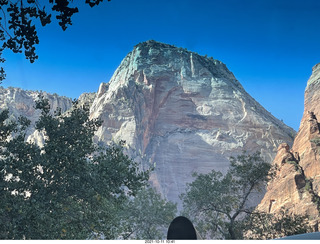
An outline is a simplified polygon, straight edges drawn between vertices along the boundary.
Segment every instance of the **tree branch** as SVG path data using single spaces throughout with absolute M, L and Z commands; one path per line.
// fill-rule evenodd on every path
M 249 195 L 251 194 L 253 189 L 254 189 L 255 185 L 256 184 L 252 184 L 250 187 L 250 188 L 246 194 L 245 195 L 238 209 L 233 215 L 231 219 L 233 219 L 234 220 L 240 213 L 244 211 L 244 209 L 243 208 L 247 200 Z
M 224 211 L 219 209 L 214 206 L 211 207 L 213 208 L 203 208 L 199 211 L 201 212 L 202 211 L 206 212 L 207 211 L 214 211 L 218 213 L 221 213 L 225 215 L 230 219 L 231 219 L 231 217 L 229 213 L 228 212 L 224 212 Z
M 7 36 L 8 35 L 11 39 L 12 37 L 8 31 L 7 30 L 7 24 L 6 26 L 7 21 L 6 14 L 2 7 L 0 5 L 0 8 L 3 14 L 4 20 L 4 22 L 5 26 L 3 26 L 0 22 L 0 27 L 5 33 L 6 31 Z

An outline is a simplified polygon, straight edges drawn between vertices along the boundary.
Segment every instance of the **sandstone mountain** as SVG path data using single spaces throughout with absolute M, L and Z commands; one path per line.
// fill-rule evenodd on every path
M 285 141 L 291 145 L 296 132 L 274 117 L 250 96 L 222 62 L 174 46 L 152 41 L 148 41 L 139 44 L 125 57 L 109 82 L 101 84 L 97 93 L 82 94 L 79 99 L 79 105 L 87 103 L 91 106 L 90 110 L 91 118 L 99 118 L 105 121 L 96 134 L 96 139 L 108 143 L 113 141 L 125 140 L 128 148 L 128 154 L 141 163 L 141 168 L 155 165 L 155 169 L 150 180 L 156 189 L 169 200 L 179 203 L 179 195 L 185 191 L 186 183 L 192 181 L 192 172 L 207 173 L 213 169 L 225 172 L 229 165 L 229 157 L 240 154 L 244 150 L 251 152 L 260 151 L 265 159 L 271 163 L 275 155 L 277 147 Z M 0 89 L 0 109 L 9 108 L 14 118 L 23 115 L 35 123 L 40 113 L 34 109 L 34 102 L 40 92 L 26 91 L 16 88 Z M 64 112 L 71 108 L 72 99 L 42 92 L 49 100 L 53 110 L 60 106 Z M 38 143 L 43 143 L 41 135 L 31 129 L 29 139 Z M 250 198 L 253 204 L 257 205 L 264 194 Z
M 290 128 L 274 117 L 249 95 L 233 75 L 222 62 L 174 46 L 151 41 L 139 44 L 125 57 L 109 82 L 101 84 L 91 108 L 91 118 L 99 118 L 105 121 L 97 133 L 97 139 L 107 142 L 111 140 L 125 140 L 129 148 L 130 154 L 138 160 L 145 166 L 149 162 L 155 162 L 156 167 L 151 179 L 152 184 L 162 195 L 175 202 L 179 202 L 179 195 L 184 192 L 187 182 L 192 181 L 192 172 L 207 173 L 213 169 L 225 172 L 229 165 L 229 157 L 239 154 L 244 150 L 251 152 L 260 151 L 266 160 L 271 162 L 275 156 L 277 147 L 283 142 L 292 143 L 295 132 Z M 252 200 L 256 204 L 262 199 L 261 194 L 259 199 Z
M 293 213 L 302 215 L 307 214 L 312 219 L 315 226 L 316 232 L 319 228 L 320 214 L 320 136 L 318 117 L 320 119 L 320 63 L 313 67 L 312 74 L 308 81 L 305 93 L 304 111 L 299 130 L 291 149 L 286 143 L 280 145 L 273 164 L 277 165 L 278 170 L 275 179 L 269 183 L 266 194 L 258 207 L 259 210 L 266 211 L 272 213 L 276 213 L 280 211 L 281 207 L 288 209 Z

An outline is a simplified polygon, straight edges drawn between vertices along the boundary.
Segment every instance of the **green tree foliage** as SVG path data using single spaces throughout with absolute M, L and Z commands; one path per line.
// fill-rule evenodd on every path
M 22 0 L 16 1 L 4 0 L 0 0 L 0 39 L 3 43 L 0 47 L 0 61 L 2 64 L 5 60 L 2 56 L 2 52 L 7 48 L 11 50 L 15 53 L 20 53 L 24 51 L 25 56 L 32 64 L 38 57 L 35 52 L 35 45 L 40 43 L 37 34 L 35 20 L 40 20 L 42 26 L 45 26 L 51 23 L 52 15 L 55 15 L 56 19 L 63 30 L 66 30 L 68 26 L 72 24 L 71 17 L 80 10 L 74 6 L 73 0 L 48 0 L 44 1 L 32 0 Z M 104 0 L 85 0 L 85 3 L 92 7 L 97 5 Z M 0 71 L 0 83 L 5 77 L 5 71 L 1 66 Z
M 141 190 L 134 199 L 130 200 L 127 204 L 126 211 L 122 212 L 124 220 L 123 225 L 125 228 L 121 236 L 124 239 L 165 239 L 168 227 L 173 219 L 176 217 L 177 208 L 176 205 L 163 199 L 160 194 L 156 193 L 153 188 L 148 187 Z
M 50 111 L 48 101 L 40 97 L 36 107 L 42 111 L 35 128 L 44 134 L 45 142 L 43 148 L 25 141 L 25 130 L 30 122 L 20 117 L 19 122 L 8 122 L 8 111 L 1 111 L 0 117 L 0 239 L 85 239 L 93 235 L 97 235 L 109 239 L 115 238 L 121 230 L 121 221 L 119 217 L 130 197 L 134 197 L 142 187 L 146 185 L 149 175 L 149 171 L 144 172 L 139 170 L 138 164 L 132 161 L 123 151 L 123 143 L 115 144 L 105 148 L 96 146 L 92 141 L 94 133 L 101 124 L 99 120 L 89 120 L 89 112 L 87 107 L 80 108 L 75 104 L 69 114 L 62 115 L 59 111 L 54 116 Z
M 264 162 L 258 153 L 251 155 L 244 153 L 236 157 L 231 157 L 230 162 L 230 167 L 228 171 L 225 175 L 214 170 L 207 174 L 194 174 L 195 180 L 188 185 L 186 193 L 181 196 L 184 203 L 183 205 L 186 212 L 197 226 L 198 230 L 203 237 L 226 239 L 238 239 L 242 238 L 242 233 L 239 229 L 242 219 L 254 210 L 247 205 L 249 196 L 256 191 L 261 191 L 270 176 L 269 174 L 271 166 L 268 163 Z
M 219 239 L 272 239 L 296 234 L 300 234 L 312 231 L 307 216 L 302 216 L 288 213 L 288 210 L 282 209 L 278 214 L 271 214 L 257 211 L 252 208 L 248 207 L 247 202 L 251 194 L 264 188 L 266 182 L 273 177 L 276 169 L 269 164 L 263 161 L 258 153 L 251 155 L 244 153 L 236 157 L 231 157 L 230 162 L 230 167 L 225 175 L 219 172 L 213 171 L 208 174 L 195 174 L 196 179 L 188 185 L 187 192 L 181 196 L 184 201 L 185 214 L 189 216 L 195 223 L 202 236 L 209 238 Z
M 269 239 L 273 239 L 310 232 L 312 232 L 312 228 L 309 223 L 309 219 L 307 215 L 305 216 L 293 214 L 290 214 L 287 209 L 282 208 L 279 213 L 275 214 L 256 212 L 252 213 L 243 223 L 243 229 L 245 233 L 245 239 L 262 239 L 264 240 Z

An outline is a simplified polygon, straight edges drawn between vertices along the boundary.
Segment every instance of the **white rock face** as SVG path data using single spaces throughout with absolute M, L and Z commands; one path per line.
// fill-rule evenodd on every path
M 96 96 L 96 93 L 83 93 L 79 96 L 78 101 L 78 106 L 82 106 L 86 105 L 90 107 L 91 107 L 92 104 Z
M 126 56 L 114 74 L 109 83 L 101 83 L 97 94 L 84 94 L 79 97 L 79 106 L 89 103 L 92 118 L 99 118 L 104 121 L 103 125 L 96 134 L 97 138 L 105 142 L 125 140 L 128 146 L 130 155 L 141 162 L 141 167 L 148 167 L 155 162 L 155 170 L 150 179 L 154 187 L 168 199 L 180 204 L 179 195 L 185 191 L 186 183 L 193 181 L 192 172 L 206 173 L 214 169 L 225 173 L 229 165 L 229 157 L 240 154 L 244 150 L 251 152 L 260 151 L 267 161 L 273 161 L 278 145 L 283 142 L 292 143 L 295 132 L 270 114 L 249 95 L 245 91 L 241 85 L 223 63 L 173 46 L 152 41 L 138 44 L 132 52 Z M 34 123 L 38 118 L 40 114 L 34 107 L 39 92 L 25 91 L 18 88 L 0 88 L 0 111 L 8 107 L 14 119 L 22 115 L 30 119 Z M 53 111 L 59 106 L 64 113 L 72 107 L 72 100 L 65 97 L 43 93 L 50 103 Z M 30 128 L 28 140 L 43 145 L 43 135 Z M 263 194 L 251 198 L 252 204 L 259 204 Z
M 152 41 L 148 41 L 137 45 L 124 59 L 114 74 L 109 83 L 101 85 L 91 108 L 91 118 L 100 118 L 105 122 L 97 134 L 98 139 L 105 141 L 124 139 L 131 149 L 131 155 L 142 161 L 143 166 L 147 161 L 156 162 L 155 171 L 151 178 L 152 183 L 167 199 L 179 203 L 179 195 L 185 191 L 186 183 L 192 181 L 191 172 L 207 173 L 213 169 L 225 172 L 229 165 L 229 157 L 240 154 L 244 150 L 251 152 L 260 151 L 266 160 L 271 162 L 275 156 L 278 145 L 283 142 L 292 143 L 295 132 L 268 112 L 250 96 L 223 63 L 217 60 L 207 58 L 180 48 Z M 252 201 L 256 204 L 261 200 L 261 195 Z
M 69 98 L 57 95 L 58 94 L 50 94 L 46 92 L 30 91 L 23 90 L 19 88 L 15 88 L 11 87 L 7 88 L 0 87 L 0 110 L 9 109 L 11 115 L 16 118 L 21 115 L 26 117 L 33 122 L 35 122 L 40 114 L 40 112 L 35 109 L 35 101 L 41 93 L 47 100 L 48 98 L 52 111 L 56 110 L 57 108 L 61 108 L 63 112 L 69 110 L 72 104 L 72 100 Z
M 9 109 L 10 115 L 10 119 L 16 120 L 19 116 L 23 116 L 31 120 L 31 123 L 33 126 L 38 119 L 40 115 L 40 111 L 35 109 L 35 102 L 37 99 L 40 92 L 34 91 L 29 91 L 23 90 L 19 88 L 12 88 L 12 87 L 5 89 L 0 86 L 0 111 L 5 109 Z M 51 110 L 54 111 L 58 108 L 61 108 L 62 113 L 70 109 L 72 105 L 72 100 L 69 98 L 60 96 L 56 94 L 50 94 L 45 92 L 41 92 L 44 97 L 48 99 L 51 107 Z M 27 132 L 28 138 L 27 140 L 35 143 L 39 145 L 43 145 L 43 137 L 41 133 L 35 131 L 33 127 L 30 127 L 29 131 Z
M 307 86 L 305 90 L 308 91 L 311 86 L 315 86 L 315 85 L 319 84 L 320 80 L 320 63 L 316 64 L 312 69 L 312 73 L 307 83 Z

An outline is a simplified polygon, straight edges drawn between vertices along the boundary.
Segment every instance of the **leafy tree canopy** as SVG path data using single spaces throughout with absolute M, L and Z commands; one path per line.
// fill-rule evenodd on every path
M 126 208 L 122 213 L 122 219 L 124 219 L 123 226 L 125 227 L 121 236 L 124 239 L 146 239 L 150 240 L 159 239 L 165 239 L 170 222 L 176 217 L 177 208 L 176 205 L 163 199 L 153 188 L 147 187 L 139 191 L 136 197 L 127 202 Z
M 247 239 L 263 239 L 263 240 L 280 238 L 282 237 L 312 232 L 312 228 L 309 223 L 309 219 L 307 215 L 303 216 L 289 213 L 288 209 L 283 208 L 276 214 L 272 213 L 264 213 L 255 211 L 244 220 L 243 225 L 244 237 Z
M 2 56 L 2 52 L 7 48 L 11 50 L 15 53 L 20 53 L 24 51 L 25 56 L 32 64 L 38 57 L 35 51 L 36 50 L 35 45 L 40 43 L 38 39 L 35 22 L 36 19 L 40 20 L 42 26 L 45 26 L 51 23 L 52 19 L 52 15 L 55 15 L 56 19 L 63 30 L 66 30 L 69 25 L 72 25 L 71 17 L 79 11 L 75 5 L 73 0 L 46 0 L 42 1 L 36 0 L 0 0 L 0 39 L 3 43 L 0 47 L 0 61 L 2 64 L 5 60 Z M 92 7 L 98 5 L 104 0 L 85 0 L 85 3 Z M 0 69 L 0 82 L 5 79 L 5 72 L 2 66 Z
M 239 238 L 238 228 L 239 222 L 245 215 L 251 213 L 253 209 L 248 206 L 248 197 L 256 191 L 260 191 L 264 188 L 265 184 L 270 176 L 269 173 L 271 167 L 269 163 L 264 162 L 258 152 L 252 155 L 244 153 L 236 157 L 231 157 L 230 162 L 230 167 L 228 171 L 225 175 L 214 170 L 207 174 L 194 174 L 195 180 L 188 185 L 186 193 L 181 196 L 184 202 L 184 208 L 187 213 L 198 225 L 198 229 L 202 236 L 208 236 L 212 238 L 233 239 Z
M 8 121 L 8 110 L 0 112 L 0 239 L 86 239 L 93 235 L 98 235 L 108 239 L 116 238 L 122 231 L 122 221 L 120 213 L 124 211 L 128 198 L 136 196 L 140 189 L 147 185 L 150 171 L 141 171 L 138 164 L 131 160 L 123 151 L 123 143 L 112 145 L 108 147 L 99 147 L 93 143 L 93 134 L 101 124 L 101 121 L 89 119 L 89 112 L 87 107 L 80 108 L 74 103 L 73 109 L 67 114 L 62 114 L 58 111 L 54 116 L 51 112 L 48 101 L 40 97 L 36 107 L 41 110 L 41 115 L 36 125 L 36 129 L 44 135 L 45 142 L 43 147 L 25 141 L 26 137 L 25 131 L 30 122 L 22 117 L 16 122 Z
M 252 155 L 244 153 L 236 157 L 231 157 L 229 169 L 225 175 L 214 170 L 207 174 L 194 174 L 195 180 L 188 185 L 186 193 L 181 196 L 184 202 L 184 210 L 186 215 L 192 219 L 203 237 L 217 239 L 271 239 L 289 235 L 305 233 L 311 231 L 308 222 L 308 218 L 305 216 L 290 214 L 284 209 L 277 215 L 257 211 L 247 203 L 249 199 L 255 192 L 263 190 L 267 181 L 271 179 L 274 175 L 276 168 L 267 163 L 261 158 L 259 152 Z

